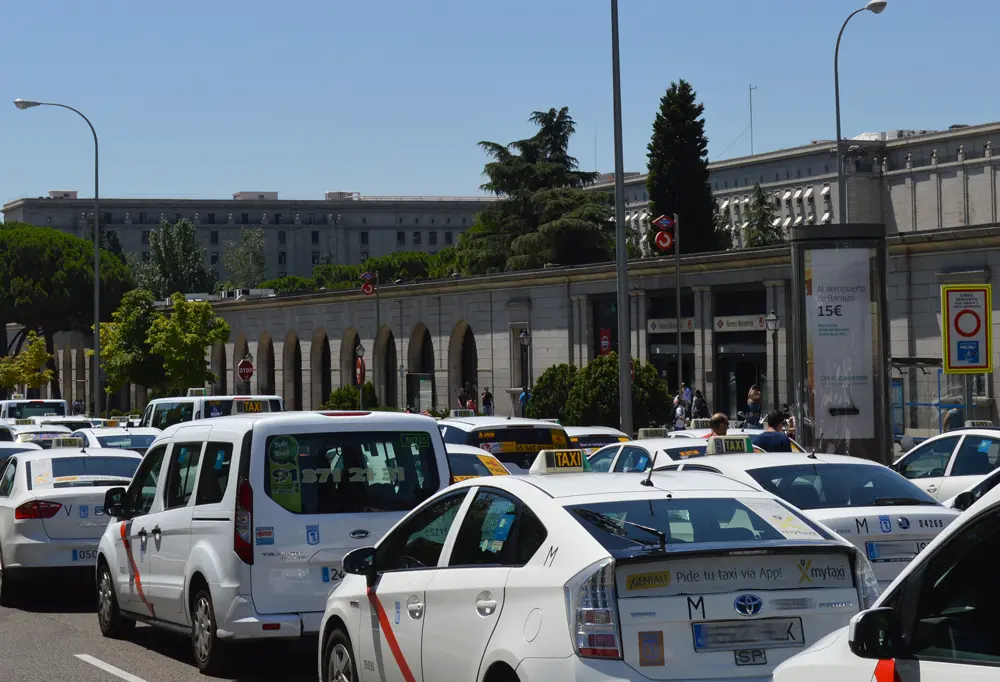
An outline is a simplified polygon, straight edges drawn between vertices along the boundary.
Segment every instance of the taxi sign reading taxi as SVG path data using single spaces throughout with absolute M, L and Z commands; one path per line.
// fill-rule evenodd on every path
M 714 436 L 708 439 L 707 444 L 707 454 L 713 455 L 754 453 L 754 448 L 750 436 L 730 435 L 724 436 Z
M 529 474 L 566 473 L 576 473 L 593 470 L 581 449 L 541 450 L 529 470 Z
M 993 372 L 992 343 L 992 318 L 991 284 L 971 284 L 967 285 L 945 285 L 941 286 L 942 311 L 943 371 L 948 374 L 977 374 Z

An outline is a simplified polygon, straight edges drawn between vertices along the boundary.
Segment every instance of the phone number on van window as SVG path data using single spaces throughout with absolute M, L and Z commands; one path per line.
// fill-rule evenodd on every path
M 281 484 L 294 483 L 301 477 L 301 484 L 325 484 L 332 479 L 332 483 L 339 484 L 343 479 L 346 473 L 341 469 L 304 469 L 300 471 L 296 469 L 284 469 L 278 468 L 271 471 L 271 478 L 273 482 Z M 377 472 L 370 468 L 359 468 L 348 468 L 346 474 L 348 482 L 355 483 L 393 483 L 405 481 L 405 470 L 401 467 L 388 467 Z

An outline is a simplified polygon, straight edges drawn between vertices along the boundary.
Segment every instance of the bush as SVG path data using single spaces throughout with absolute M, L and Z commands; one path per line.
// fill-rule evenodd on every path
M 603 356 L 597 357 L 577 373 L 567 398 L 564 425 L 619 427 L 618 355 L 613 352 Z M 632 385 L 633 401 L 633 429 L 639 429 L 655 423 L 662 424 L 670 415 L 672 404 L 665 382 L 659 378 L 655 368 L 648 363 L 644 365 L 634 360 L 636 375 Z
M 550 366 L 538 379 L 531 391 L 531 398 L 527 406 L 526 413 L 529 418 L 542 419 L 558 418 L 564 424 L 567 401 L 577 373 L 577 368 L 572 364 L 564 364 Z
M 347 385 L 334 390 L 331 394 L 324 408 L 330 410 L 355 410 L 359 409 L 359 394 L 358 387 L 354 385 Z M 378 399 L 373 385 L 370 381 L 364 384 L 364 397 L 365 409 L 375 410 L 379 408 Z

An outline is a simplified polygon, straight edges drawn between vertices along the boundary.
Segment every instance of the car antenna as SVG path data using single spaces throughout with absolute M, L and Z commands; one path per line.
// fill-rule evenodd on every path
M 651 477 L 654 469 L 659 450 L 655 450 L 654 453 L 647 477 L 640 482 L 642 486 L 652 487 Z

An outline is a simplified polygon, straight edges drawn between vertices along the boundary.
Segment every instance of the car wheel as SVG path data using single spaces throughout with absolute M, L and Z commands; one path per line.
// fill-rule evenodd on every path
M 98 599 L 98 617 L 100 629 L 103 636 L 117 639 L 127 637 L 134 629 L 136 624 L 134 620 L 126 617 L 121 613 L 117 599 L 115 587 L 109 568 L 106 563 L 102 562 L 98 571 L 97 585 Z
M 323 678 L 324 682 L 358 682 L 358 673 L 349 637 L 342 629 L 336 629 L 327 637 L 327 643 L 325 647 L 326 655 Z
M 197 592 L 193 601 L 192 616 L 192 647 L 196 665 L 203 674 L 218 676 L 225 664 L 225 645 L 217 638 L 217 624 L 211 596 L 207 589 L 202 589 Z
M 16 580 L 7 571 L 3 560 L 2 551 L 0 551 L 0 607 L 5 607 L 9 608 L 16 607 L 20 600 L 21 595 L 20 590 L 20 586 Z

